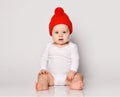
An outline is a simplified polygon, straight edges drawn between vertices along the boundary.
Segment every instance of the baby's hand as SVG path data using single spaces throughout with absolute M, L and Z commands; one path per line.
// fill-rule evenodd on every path
M 74 76 L 76 72 L 71 70 L 67 73 L 67 75 L 66 80 L 70 81 L 73 80 Z
M 44 69 L 42 69 L 39 73 L 39 75 L 44 74 L 48 74 L 48 71 Z

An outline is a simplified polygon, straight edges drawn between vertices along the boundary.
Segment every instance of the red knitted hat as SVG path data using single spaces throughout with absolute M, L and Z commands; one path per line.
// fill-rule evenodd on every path
M 49 25 L 49 32 L 51 37 L 52 35 L 52 30 L 55 25 L 60 24 L 65 24 L 69 27 L 70 33 L 71 35 L 72 31 L 72 23 L 68 16 L 64 11 L 63 8 L 59 7 L 57 7 L 54 12 L 54 14 L 51 19 Z

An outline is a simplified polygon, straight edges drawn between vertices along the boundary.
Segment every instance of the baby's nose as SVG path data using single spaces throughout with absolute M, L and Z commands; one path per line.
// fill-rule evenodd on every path
M 62 37 L 64 35 L 61 33 L 60 32 L 59 37 Z

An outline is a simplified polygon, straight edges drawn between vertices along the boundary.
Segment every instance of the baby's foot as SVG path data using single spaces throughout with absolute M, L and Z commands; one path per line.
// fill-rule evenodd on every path
M 36 91 L 48 90 L 48 86 L 46 85 L 44 85 L 39 82 L 37 82 L 36 85 Z
M 73 81 L 70 85 L 70 89 L 76 90 L 80 90 L 83 89 L 83 82 L 81 81 L 74 81 L 76 82 Z

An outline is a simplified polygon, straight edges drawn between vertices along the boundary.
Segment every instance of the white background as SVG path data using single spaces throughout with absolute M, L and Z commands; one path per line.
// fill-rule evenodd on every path
M 79 73 L 80 71 L 83 75 L 86 81 L 85 86 L 89 85 L 91 81 L 98 81 L 100 84 L 102 80 L 104 84 L 105 83 L 110 82 L 113 84 L 120 80 L 120 5 L 120 0 L 0 0 L 0 87 L 12 86 L 14 85 L 29 86 L 33 87 L 36 80 L 40 65 L 40 59 L 43 51 L 47 43 L 53 40 L 49 35 L 48 28 L 48 24 L 53 13 L 55 8 L 59 6 L 63 7 L 65 11 L 69 16 L 72 21 L 73 25 L 73 33 L 71 36 L 72 41 L 78 44 L 81 59 L 80 62 Z

